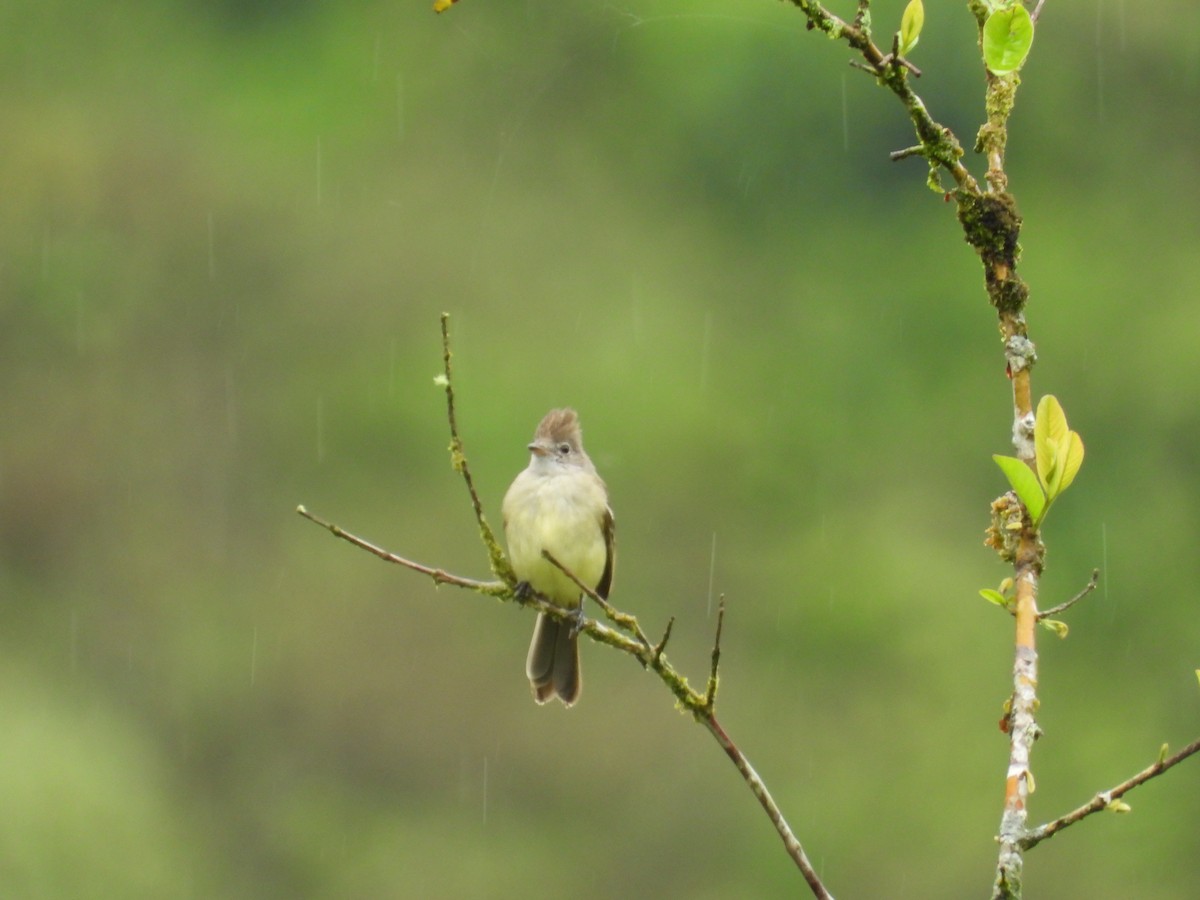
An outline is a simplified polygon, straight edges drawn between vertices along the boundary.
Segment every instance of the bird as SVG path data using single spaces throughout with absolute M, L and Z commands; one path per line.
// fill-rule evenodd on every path
M 576 610 L 577 622 L 562 622 L 539 612 L 526 661 L 526 673 L 536 702 L 543 705 L 556 697 L 569 709 L 580 697 L 581 681 L 577 636 L 582 617 L 582 591 L 567 575 L 542 555 L 545 550 L 599 596 L 607 599 L 612 585 L 615 559 L 614 520 L 605 485 L 584 449 L 578 414 L 571 408 L 551 409 L 542 419 L 529 446 L 530 462 L 516 477 L 505 496 L 502 507 L 505 534 L 519 593 L 535 592 L 560 607 Z

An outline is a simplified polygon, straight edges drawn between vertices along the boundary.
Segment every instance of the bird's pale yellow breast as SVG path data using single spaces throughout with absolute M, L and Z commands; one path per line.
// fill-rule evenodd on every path
M 521 472 L 504 498 L 503 512 L 511 562 L 518 578 L 529 583 L 533 589 L 563 605 L 576 605 L 580 594 L 578 587 L 541 555 L 543 550 L 548 551 L 584 583 L 593 586 L 597 585 L 604 572 L 608 551 L 602 523 L 607 500 L 602 483 L 595 475 L 566 467 L 562 472 L 539 476 L 528 470 Z

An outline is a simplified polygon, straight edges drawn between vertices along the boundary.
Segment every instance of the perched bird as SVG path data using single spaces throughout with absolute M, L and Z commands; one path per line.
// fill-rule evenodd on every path
M 546 551 L 601 597 L 607 598 L 612 584 L 614 564 L 614 517 L 608 503 L 607 488 L 584 450 L 578 416 L 572 408 L 550 410 L 538 426 L 532 442 L 527 446 L 531 453 L 529 465 L 519 473 L 504 497 L 502 511 L 511 564 L 519 581 L 518 590 L 532 590 L 559 606 L 581 612 L 583 596 L 578 586 L 541 554 Z M 579 698 L 581 683 L 576 626 L 557 621 L 539 612 L 525 667 L 535 700 L 542 705 L 557 696 L 568 708 Z

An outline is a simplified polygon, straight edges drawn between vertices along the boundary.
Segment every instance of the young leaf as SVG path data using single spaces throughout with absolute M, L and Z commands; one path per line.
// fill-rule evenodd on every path
M 1009 7 L 993 11 L 986 20 L 983 31 L 983 49 L 985 64 L 994 75 L 1007 75 L 1020 69 L 1029 52 L 1033 38 L 1034 28 L 1029 12 L 1019 1 Z
M 1060 491 L 1064 490 L 1072 483 L 1082 464 L 1084 457 L 1084 447 L 1081 439 L 1076 432 L 1070 432 L 1066 444 L 1066 450 L 1061 461 Z
M 1065 413 L 1061 405 L 1053 395 L 1046 395 L 1039 401 L 1035 423 L 1035 450 L 1038 475 L 1047 497 L 1047 504 L 1052 503 L 1073 481 L 1082 463 L 1084 455 L 1083 444 L 1078 434 L 1070 430 Z
M 1011 486 L 1028 511 L 1035 525 L 1039 522 L 1046 508 L 1046 496 L 1034 472 L 1022 461 L 1014 457 L 994 455 L 993 458 L 1009 480 Z
M 924 10 L 922 0 L 910 0 L 903 13 L 899 35 L 899 55 L 903 57 L 908 55 L 913 48 L 917 45 L 924 22 Z
M 984 599 L 1003 608 L 1008 608 L 1008 600 L 999 592 L 992 589 L 981 589 L 979 592 Z
M 1059 639 L 1064 639 L 1068 636 L 1069 628 L 1067 624 L 1059 620 L 1049 619 L 1043 619 L 1040 623 L 1043 627 L 1055 634 Z
M 436 13 L 442 13 L 451 7 L 458 0 L 436 0 L 433 4 L 433 8 Z
M 1064 411 L 1054 395 L 1046 395 L 1039 401 L 1035 422 L 1035 446 L 1038 475 L 1048 495 L 1052 500 L 1059 492 L 1059 485 L 1062 471 L 1059 451 L 1063 441 L 1069 434 L 1069 430 Z

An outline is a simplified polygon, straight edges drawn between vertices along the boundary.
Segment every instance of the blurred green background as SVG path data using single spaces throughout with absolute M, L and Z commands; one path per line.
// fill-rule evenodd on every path
M 898 105 L 787 4 L 465 0 L 441 17 L 425 1 L 315 0 L 65 3 L 12 0 L 0 12 L 0 610 L 0 872 L 5 897 L 783 897 L 806 893 L 767 822 L 718 747 L 630 660 L 586 644 L 584 700 L 572 711 L 534 706 L 521 670 L 533 616 L 385 565 L 295 516 L 298 503 L 398 552 L 472 577 L 488 576 L 465 494 L 447 460 L 437 314 L 452 313 L 463 438 L 492 522 L 540 415 L 552 405 L 575 404 L 617 512 L 620 555 L 613 598 L 655 631 L 677 617 L 670 657 L 699 684 L 707 669 L 716 592 L 728 596 L 720 711 L 839 898 L 987 896 L 1008 750 L 997 724 L 1010 682 L 1012 623 L 977 596 L 1007 573 L 982 543 L 989 502 L 1005 485 L 989 454 L 1008 451 L 1011 403 L 993 314 L 951 208 L 926 189 L 923 164 L 886 159 L 914 139 Z M 1043 822 L 1085 801 L 1200 732 L 1198 599 L 1200 189 L 1200 11 L 1182 0 L 1155 4 L 1048 3 L 1012 123 L 1009 175 L 1022 210 L 1037 393 L 1057 393 L 1088 448 L 1082 475 L 1050 516 L 1043 606 L 1068 598 L 1101 566 L 1102 588 L 1070 614 L 1067 642 L 1041 632 L 1041 725 L 1031 817 Z M 1026 864 L 1030 897 L 1186 898 L 1200 880 L 1200 762 L 1191 762 L 1131 795 L 1132 815 L 1095 817 L 1036 849 Z M 919 49 L 920 94 L 969 149 L 983 108 L 973 23 L 963 4 L 931 1 Z M 903 0 L 872 4 L 880 31 L 899 21 Z

